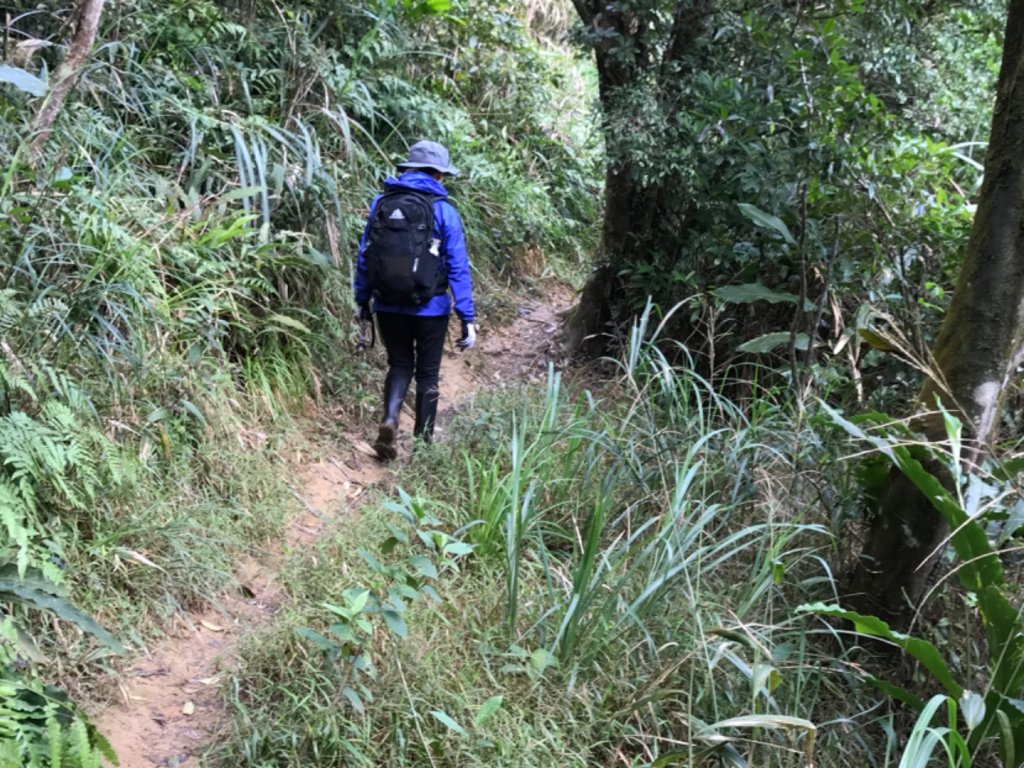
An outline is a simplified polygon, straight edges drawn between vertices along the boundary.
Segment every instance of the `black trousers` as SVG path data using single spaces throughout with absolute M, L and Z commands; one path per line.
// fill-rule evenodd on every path
M 416 381 L 416 421 L 413 434 L 428 441 L 432 438 L 439 394 L 439 376 L 449 316 L 420 316 L 383 312 L 376 315 L 381 338 L 387 351 L 388 367 L 384 393 L 384 420 L 397 423 L 400 409 L 412 379 Z

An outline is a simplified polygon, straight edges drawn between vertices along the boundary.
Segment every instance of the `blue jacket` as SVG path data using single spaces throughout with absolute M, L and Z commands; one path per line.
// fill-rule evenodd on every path
M 437 316 L 450 314 L 454 297 L 454 309 L 459 318 L 465 322 L 473 322 L 475 317 L 469 264 L 461 218 L 455 208 L 447 199 L 447 191 L 443 185 L 425 172 L 413 170 L 404 173 L 398 178 L 388 178 L 385 182 L 385 189 L 407 188 L 444 198 L 434 201 L 434 235 L 442 242 L 441 251 L 445 259 L 450 293 L 435 296 L 420 306 L 407 306 L 385 305 L 374 299 L 373 311 L 377 312 L 411 314 L 421 316 Z M 370 301 L 372 297 L 364 257 L 370 224 L 381 194 L 373 200 L 368 221 L 360 242 L 354 285 L 356 303 L 361 305 Z

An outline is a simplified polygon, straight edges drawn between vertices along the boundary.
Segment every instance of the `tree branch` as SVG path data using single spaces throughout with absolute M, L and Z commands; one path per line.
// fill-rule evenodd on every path
M 67 96 L 73 88 L 92 49 L 105 0 L 82 0 L 78 10 L 78 20 L 65 59 L 53 75 L 50 92 L 33 121 L 32 128 L 34 135 L 29 147 L 30 153 L 34 161 L 38 161 L 42 153 L 42 148 L 52 131 L 53 126 Z

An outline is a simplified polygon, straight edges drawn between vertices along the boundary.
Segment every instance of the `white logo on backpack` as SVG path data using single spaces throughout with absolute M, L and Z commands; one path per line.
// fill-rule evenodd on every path
M 400 209 L 396 208 L 388 218 L 391 220 L 403 220 L 407 218 Z

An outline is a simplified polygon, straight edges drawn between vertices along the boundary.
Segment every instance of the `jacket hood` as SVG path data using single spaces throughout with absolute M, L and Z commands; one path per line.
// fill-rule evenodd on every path
M 447 190 L 441 183 L 425 172 L 414 170 L 403 173 L 398 178 L 390 177 L 385 180 L 384 184 L 387 189 L 406 188 L 432 195 L 447 197 Z

